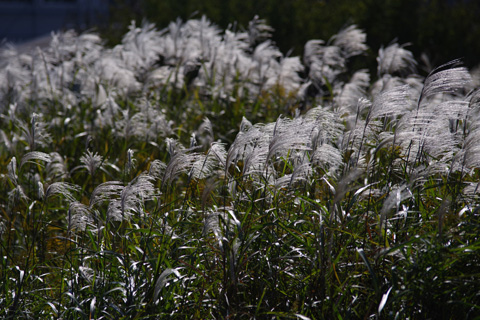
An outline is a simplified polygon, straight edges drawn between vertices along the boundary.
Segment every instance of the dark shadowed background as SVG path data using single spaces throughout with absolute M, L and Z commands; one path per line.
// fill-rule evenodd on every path
M 453 59 L 462 58 L 468 67 L 475 67 L 480 61 L 480 1 L 454 0 L 292 0 L 112 0 L 0 0 L 0 39 L 6 38 L 10 41 L 22 41 L 48 33 L 53 29 L 71 28 L 84 29 L 96 26 L 110 45 L 118 43 L 133 19 L 140 25 L 145 20 L 156 23 L 159 29 L 167 27 L 169 22 L 178 19 L 199 18 L 204 15 L 222 28 L 244 28 L 256 14 L 275 29 L 273 39 L 284 53 L 291 52 L 292 55 L 301 55 L 305 42 L 311 39 L 321 39 L 326 40 L 344 26 L 354 23 L 366 31 L 368 44 L 373 52 L 370 63 L 373 69 L 377 50 L 382 46 L 396 40 L 400 43 L 411 43 L 408 49 L 414 52 L 417 59 L 424 53 L 428 56 L 432 65 L 438 65 Z

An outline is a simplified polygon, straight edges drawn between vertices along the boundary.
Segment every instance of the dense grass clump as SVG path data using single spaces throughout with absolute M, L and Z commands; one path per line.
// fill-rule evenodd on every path
M 0 51 L 0 162 L 1 166 L 0 203 L 0 317 L 7 319 L 146 319 L 165 318 L 224 319 L 289 318 L 312 319 L 404 318 L 471 319 L 480 316 L 480 218 L 479 209 L 480 157 L 480 98 L 474 76 L 456 60 L 432 70 L 425 77 L 417 74 L 417 62 L 405 46 L 394 43 L 378 52 L 378 73 L 373 82 L 367 70 L 352 70 L 349 63 L 355 58 L 357 64 L 367 52 L 364 33 L 354 26 L 346 27 L 328 41 L 312 40 L 306 44 L 303 58 L 284 56 L 269 39 L 272 30 L 260 18 L 253 19 L 247 31 L 221 30 L 205 19 L 173 22 L 161 32 L 147 24 L 139 29 L 133 25 L 120 44 L 108 49 L 95 34 L 55 33 L 49 46 L 24 53 L 7 46 Z

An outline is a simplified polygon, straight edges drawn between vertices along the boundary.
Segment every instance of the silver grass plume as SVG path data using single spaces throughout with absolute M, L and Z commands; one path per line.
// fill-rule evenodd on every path
M 225 144 L 218 142 L 213 142 L 210 147 L 208 154 L 211 157 L 215 157 L 220 167 L 226 169 L 226 164 L 227 152 L 225 148 Z
M 103 161 L 103 157 L 98 154 L 99 153 L 94 153 L 89 150 L 87 150 L 80 158 L 82 165 L 78 166 L 71 171 L 78 169 L 76 168 L 82 168 L 86 169 L 91 176 L 93 176 L 97 170 L 101 168 Z
M 272 33 L 274 29 L 266 24 L 266 20 L 260 19 L 258 15 L 255 15 L 253 19 L 249 22 L 248 27 L 248 35 L 250 46 L 253 47 L 258 43 L 262 42 L 270 38 Z
M 345 57 L 348 58 L 365 53 L 368 48 L 366 44 L 366 35 L 364 31 L 359 29 L 356 25 L 352 25 L 345 28 L 332 37 L 333 45 L 341 48 Z
M 135 178 L 126 186 L 122 187 L 118 198 L 112 199 L 109 204 L 107 214 L 109 219 L 116 221 L 128 220 L 134 213 L 141 215 L 143 212 L 144 203 L 157 197 L 159 193 L 152 183 L 153 177 L 145 174 L 141 174 Z
M 167 150 L 170 157 L 172 157 L 176 154 L 180 152 L 184 152 L 185 150 L 185 149 L 176 139 L 170 138 L 166 138 L 166 140 Z
M 50 157 L 51 161 L 48 162 L 46 166 L 47 172 L 47 177 L 48 179 L 53 181 L 59 179 L 65 179 L 68 175 L 68 170 L 65 159 L 58 153 L 56 152 L 52 152 L 51 154 L 50 152 Z
M 121 111 L 121 117 L 115 121 L 115 125 L 114 126 L 115 130 L 114 132 L 117 137 L 120 137 L 128 140 L 133 137 L 138 137 L 143 139 L 147 134 L 148 130 L 147 125 L 147 120 L 144 113 L 138 112 L 130 116 L 129 108 Z
M 77 201 L 70 202 L 70 204 L 67 216 L 68 230 L 75 230 L 84 231 L 87 226 L 94 226 L 94 221 L 92 211 L 90 207 L 83 204 Z
M 429 74 L 425 80 L 424 86 L 418 101 L 418 107 L 420 107 L 424 99 L 437 94 L 453 94 L 468 88 L 472 81 L 470 74 L 466 68 L 457 66 L 460 62 L 459 60 L 454 60 L 436 68 Z
M 121 181 L 107 181 L 97 186 L 93 191 L 90 197 L 89 206 L 91 208 L 103 202 L 108 201 L 114 200 L 115 198 L 119 197 L 124 187 Z
M 240 132 L 244 132 L 248 130 L 248 129 L 252 127 L 252 123 L 247 119 L 243 116 L 242 115 L 242 120 L 240 126 Z
M 406 76 L 407 75 L 416 72 L 416 61 L 411 51 L 405 49 L 408 44 L 399 45 L 398 43 L 394 43 L 385 48 L 381 47 L 379 50 L 377 59 L 378 67 L 378 75 L 381 76 L 385 74 L 398 74 Z
M 282 188 L 286 187 L 291 190 L 294 186 L 294 185 L 300 182 L 307 182 L 309 178 L 312 174 L 312 163 L 306 161 L 303 163 L 295 166 L 293 172 L 277 179 L 275 182 L 275 188 Z
M 310 68 L 314 62 L 318 59 L 317 56 L 321 54 L 325 43 L 323 40 L 317 40 L 319 39 L 315 40 L 311 40 L 307 41 L 304 47 L 304 50 L 303 61 L 306 66 Z
M 25 201 L 29 200 L 28 196 L 26 195 L 24 190 L 22 186 L 19 184 L 20 185 L 16 185 L 12 190 L 8 192 L 9 204 L 9 208 L 12 208 L 17 203 L 21 200 L 25 200 Z
M 151 176 L 156 180 L 158 180 L 165 175 L 164 174 L 166 168 L 166 164 L 163 162 L 159 160 L 155 160 L 150 163 L 150 167 L 148 173 Z
M 42 121 L 42 116 L 39 114 L 33 113 L 29 126 L 19 120 L 18 119 L 19 124 L 18 125 L 22 131 L 22 136 L 24 140 L 28 143 L 29 149 L 30 151 L 34 151 L 37 145 L 39 146 L 43 146 L 49 143 L 51 138 L 46 129 L 46 123 Z
M 214 140 L 214 136 L 212 124 L 210 120 L 206 117 L 205 117 L 202 123 L 199 127 L 197 131 L 197 135 L 199 142 L 200 140 L 200 145 L 205 146 L 209 146 Z
M 299 74 L 305 67 L 302 65 L 299 57 L 286 57 L 281 60 L 280 65 L 280 69 L 278 73 L 278 78 L 275 84 L 279 86 L 285 90 L 287 94 L 298 91 L 300 88 L 302 80 Z
M 218 243 L 220 249 L 223 251 L 224 248 L 223 243 L 225 241 L 230 241 L 229 236 L 235 234 L 234 229 L 241 227 L 241 223 L 235 215 L 234 211 L 231 207 L 227 207 L 225 211 L 217 211 L 209 213 L 204 219 L 202 235 L 205 237 L 207 237 L 211 231 L 214 235 Z M 240 243 L 237 242 L 233 244 L 234 254 L 238 249 Z
M 305 114 L 304 118 L 306 122 L 311 123 L 310 125 L 312 130 L 311 133 L 311 144 L 312 150 L 324 143 L 336 143 L 338 139 L 342 136 L 343 131 L 343 127 L 342 120 L 339 114 L 326 109 L 321 106 L 311 109 Z
M 241 124 L 241 131 L 237 135 L 234 141 L 230 147 L 227 154 L 226 163 L 227 169 L 233 162 L 243 158 L 245 154 L 249 154 L 256 148 L 264 149 L 265 152 L 268 147 L 268 136 L 262 128 L 265 125 L 261 124 L 252 125 L 248 120 L 244 119 Z
M 362 69 L 354 73 L 349 82 L 342 87 L 340 94 L 334 97 L 334 101 L 340 114 L 344 114 L 355 115 L 359 98 L 365 98 L 366 92 L 370 82 L 370 75 L 366 69 Z
M 7 166 L 7 168 L 8 176 L 11 182 L 16 186 L 18 185 L 17 165 L 17 161 L 15 156 L 14 155 Z
M 100 106 L 100 112 L 97 111 L 97 122 L 100 127 L 106 126 L 113 127 L 115 126 L 115 122 L 118 117 L 122 111 L 120 106 L 116 102 L 112 95 L 108 95 L 105 101 Z
M 161 32 L 156 30 L 154 24 L 146 23 L 144 22 L 141 28 L 137 28 L 132 20 L 132 24 L 129 26 L 129 30 L 122 39 L 123 58 L 127 67 L 132 70 L 141 78 L 144 73 L 150 70 L 162 52 L 161 39 Z
M 220 170 L 219 174 L 224 174 L 225 170 L 226 156 L 226 152 L 223 144 L 217 142 L 212 144 L 206 155 L 200 154 L 196 154 L 189 173 L 189 177 L 197 180 L 200 179 L 204 179 L 212 175 L 215 169 Z
M 27 153 L 22 157 L 20 164 L 20 168 L 27 163 L 36 163 L 35 160 L 39 160 L 45 162 L 49 162 L 51 161 L 51 157 L 50 155 L 43 152 L 36 151 L 32 151 Z
M 187 175 L 192 179 L 196 180 L 203 179 L 210 176 L 216 163 L 215 162 L 215 158 L 211 157 L 207 155 L 200 154 L 196 154 L 194 158 L 195 158 Z
M 480 167 L 480 97 L 480 90 L 474 91 L 470 97 L 468 112 L 466 118 L 464 128 L 464 134 L 466 134 L 464 141 L 463 151 L 463 155 L 458 155 L 459 158 L 463 158 L 462 164 L 469 168 Z
M 267 160 L 271 160 L 274 155 L 284 156 L 288 152 L 292 150 L 311 150 L 309 146 L 307 145 L 313 128 L 313 122 L 302 121 L 304 119 L 289 121 L 278 118 L 275 127 L 272 138 L 268 146 Z
M 132 149 L 128 149 L 127 152 L 126 170 L 127 173 L 130 173 L 135 167 L 136 159 L 134 159 L 134 152 Z
M 444 168 L 446 163 L 451 161 L 456 153 L 459 151 L 461 137 L 456 132 L 452 132 L 449 117 L 453 114 L 440 109 L 439 106 L 450 108 L 456 106 L 457 110 L 461 111 L 461 104 L 444 103 L 427 105 L 419 110 L 413 110 L 402 117 L 397 126 L 395 137 L 401 147 L 404 155 L 411 164 L 427 161 L 431 165 L 440 165 Z
M 33 186 L 35 186 L 36 190 L 36 195 L 38 199 L 44 201 L 46 200 L 45 195 L 44 185 L 43 184 L 39 174 L 37 173 L 35 173 L 33 177 Z
M 311 163 L 314 165 L 319 167 L 327 172 L 334 174 L 341 166 L 343 161 L 343 157 L 341 151 L 337 148 L 327 143 L 323 143 L 315 148 L 311 157 Z
M 373 119 L 387 117 L 395 117 L 404 115 L 415 107 L 414 92 L 412 92 L 411 87 L 407 85 L 395 87 L 393 89 L 382 92 L 374 97 L 373 103 L 369 113 L 367 121 L 370 119 Z
M 198 158 L 198 154 L 194 153 L 188 153 L 180 151 L 174 154 L 171 158 L 165 169 L 164 176 L 162 182 L 162 186 L 172 181 L 179 175 L 183 173 L 188 173 L 191 169 L 195 162 Z
M 54 182 L 48 186 L 45 192 L 44 198 L 46 200 L 51 197 L 55 195 L 62 195 L 69 202 L 73 202 L 77 200 L 73 194 L 73 192 L 80 192 L 81 188 L 77 185 L 65 182 Z
M 11 161 L 10 162 L 7 167 L 8 176 L 11 182 L 14 186 L 12 190 L 8 192 L 9 204 L 9 208 L 12 208 L 18 201 L 23 200 L 28 200 L 28 198 L 24 191 L 22 186 L 18 183 L 17 166 L 17 162 L 15 157 L 12 157 Z

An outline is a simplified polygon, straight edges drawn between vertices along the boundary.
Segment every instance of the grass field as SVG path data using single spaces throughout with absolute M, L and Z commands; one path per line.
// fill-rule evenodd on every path
M 480 97 L 478 72 L 469 71 L 456 60 L 433 69 L 418 63 L 406 46 L 394 43 L 379 50 L 377 74 L 358 68 L 364 56 L 375 54 L 365 44 L 365 33 L 354 26 L 346 27 L 327 41 L 313 39 L 305 44 L 304 57 L 286 57 L 269 38 L 273 30 L 260 19 L 254 19 L 246 30 L 221 30 L 205 19 L 173 22 L 160 32 L 153 25 L 132 26 L 119 45 L 108 49 L 97 34 L 55 33 L 49 46 L 24 53 L 5 45 L 0 54 L 0 319 L 474 319 L 480 317 Z

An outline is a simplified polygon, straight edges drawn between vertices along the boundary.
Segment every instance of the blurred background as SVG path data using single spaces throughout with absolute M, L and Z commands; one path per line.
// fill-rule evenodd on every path
M 301 55 L 306 41 L 313 39 L 327 40 L 344 26 L 355 24 L 366 31 L 368 44 L 372 53 L 368 59 L 373 67 L 378 49 L 396 40 L 401 44 L 411 43 L 408 49 L 412 51 L 418 59 L 424 54 L 429 57 L 431 65 L 438 65 L 457 58 L 462 58 L 468 67 L 475 67 L 480 61 L 480 1 L 476 0 L 290 0 L 0 0 L 0 41 L 28 45 L 39 43 L 48 36 L 52 30 L 76 29 L 80 31 L 93 29 L 100 33 L 109 46 L 119 42 L 133 19 L 139 26 L 144 21 L 154 22 L 160 30 L 178 18 L 185 20 L 192 18 L 199 18 L 203 15 L 222 28 L 231 28 L 241 31 L 256 14 L 274 28 L 273 39 L 284 54 Z

